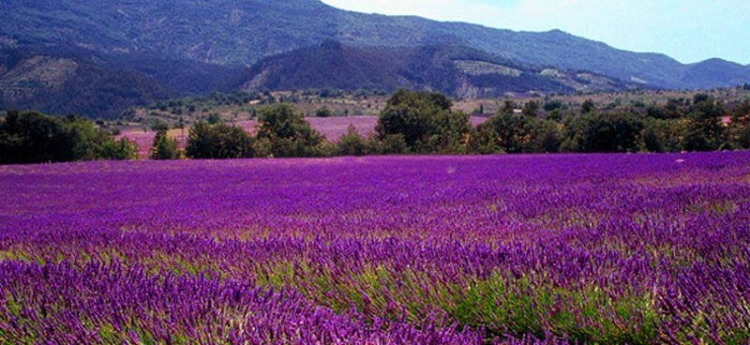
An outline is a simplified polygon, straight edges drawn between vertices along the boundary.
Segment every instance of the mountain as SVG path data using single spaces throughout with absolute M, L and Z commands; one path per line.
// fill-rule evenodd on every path
M 683 71 L 682 80 L 687 84 L 692 85 L 688 88 L 700 88 L 712 82 L 718 82 L 724 85 L 739 85 L 750 82 L 750 68 L 736 63 L 727 61 L 720 59 L 710 59 L 705 61 L 690 65 Z
M 611 78 L 586 72 L 546 69 L 526 65 L 471 48 L 457 45 L 438 45 L 413 48 L 407 47 L 364 47 L 352 46 L 329 40 L 317 46 L 303 48 L 264 59 L 248 70 L 240 80 L 240 88 L 252 90 L 282 90 L 316 88 L 353 89 L 359 88 L 392 91 L 399 88 L 422 89 L 436 91 L 463 98 L 497 97 L 510 93 L 527 93 L 531 92 L 558 93 L 618 91 L 638 86 L 633 83 L 627 84 Z
M 516 64 L 565 71 L 580 71 L 658 88 L 692 89 L 730 86 L 750 80 L 745 78 L 750 67 L 710 60 L 700 64 L 684 65 L 662 54 L 628 52 L 556 30 L 538 33 L 495 29 L 471 24 L 438 22 L 416 17 L 372 15 L 339 10 L 316 0 L 111 0 L 98 1 L 77 0 L 5 0 L 0 3 L 0 49 L 37 53 L 38 59 L 53 58 L 75 61 L 79 65 L 106 70 L 103 75 L 130 75 L 144 84 L 157 83 L 152 87 L 184 96 L 232 85 L 239 69 L 267 62 L 266 58 L 302 49 L 312 49 L 328 40 L 340 42 L 345 46 L 359 49 L 363 52 L 388 48 L 407 48 L 418 51 L 424 47 L 451 46 L 467 47 Z M 9 67 L 0 67 L 3 93 L 9 82 Z M 46 83 L 42 77 L 32 74 L 27 81 Z M 127 95 L 125 103 L 143 101 L 134 95 Z M 4 101 L 7 106 L 17 106 L 14 96 Z M 386 69 L 380 74 L 393 75 L 394 69 Z M 54 55 L 58 51 L 65 52 L 65 56 Z M 162 93 L 147 97 L 160 98 Z
M 0 109 L 35 109 L 45 112 L 61 114 L 75 113 L 92 118 L 115 118 L 122 109 L 175 95 L 150 77 L 142 74 L 107 68 L 87 59 L 76 56 L 62 56 L 58 54 L 44 54 L 21 50 L 0 50 Z
M 228 91 L 223 85 L 240 69 L 207 64 L 186 60 L 172 60 L 162 56 L 105 54 L 76 47 L 64 46 L 45 46 L 31 49 L 21 48 L 0 49 L 0 108 L 33 109 L 45 112 L 62 114 L 73 113 L 92 118 L 112 119 L 118 117 L 124 109 L 182 95 L 207 93 L 215 90 Z

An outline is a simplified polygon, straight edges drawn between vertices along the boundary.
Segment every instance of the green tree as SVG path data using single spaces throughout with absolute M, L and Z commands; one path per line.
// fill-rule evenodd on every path
M 20 113 L 11 110 L 4 121 L 0 122 L 0 163 L 25 163 L 58 162 L 78 160 L 111 159 L 117 159 L 118 155 L 111 154 L 111 150 L 115 147 L 111 134 L 96 127 L 92 121 L 72 115 L 63 118 L 45 115 L 35 111 Z M 125 159 L 130 157 L 126 155 Z
M 525 103 L 522 110 L 522 114 L 525 116 L 530 117 L 534 117 L 534 118 L 538 117 L 539 113 L 540 107 L 539 103 L 535 101 L 530 101 Z
M 189 158 L 210 159 L 248 158 L 253 156 L 253 141 L 250 135 L 245 132 L 241 127 L 220 123 L 212 125 L 204 122 L 199 122 L 190 129 L 188 136 L 188 140 L 185 152 Z
M 667 120 L 647 117 L 644 122 L 643 139 L 643 150 L 651 152 L 679 152 L 684 150 L 684 139 L 688 130 L 688 119 L 675 119 Z
M 169 124 L 164 121 L 160 119 L 152 119 L 149 124 L 149 128 L 154 132 L 165 131 L 169 130 Z
M 581 112 L 582 114 L 586 114 L 594 112 L 596 110 L 596 106 L 592 100 L 591 99 L 587 99 L 582 103 L 581 108 Z
M 361 136 L 357 132 L 355 127 L 350 124 L 347 130 L 347 134 L 342 137 L 338 141 L 335 146 L 335 154 L 343 156 L 361 156 L 366 154 L 368 148 L 367 141 Z
M 221 122 L 221 118 L 218 113 L 213 112 L 209 114 L 207 120 L 208 124 L 212 125 L 219 124 L 217 123 Z
M 138 158 L 138 154 L 139 148 L 135 143 L 123 137 L 116 141 L 112 140 L 105 143 L 102 147 L 100 155 L 100 158 L 110 160 L 133 160 Z
M 486 122 L 478 126 L 478 131 L 480 143 L 473 147 L 483 153 L 494 150 L 508 153 L 557 152 L 560 144 L 560 137 L 558 128 L 556 123 L 552 121 L 542 120 L 532 116 L 511 113 L 501 110 Z
M 684 146 L 686 150 L 693 151 L 709 151 L 727 148 L 728 144 L 728 138 L 724 129 L 721 119 L 725 114 L 723 104 L 717 101 L 705 94 L 696 94 L 694 97 L 693 105 L 686 117 L 689 119 L 689 129 L 685 139 Z
M 565 140 L 561 146 L 561 150 L 571 152 L 637 152 L 641 146 L 641 133 L 644 127 L 644 122 L 639 115 L 631 113 L 602 113 L 590 112 L 570 119 L 565 126 Z
M 156 160 L 172 160 L 180 158 L 180 152 L 178 148 L 177 140 L 173 138 L 169 138 L 166 131 L 158 131 L 155 137 L 151 148 L 149 152 L 149 158 Z
M 376 136 L 371 137 L 368 143 L 369 148 L 368 151 L 372 153 L 383 154 L 402 154 L 409 153 L 409 148 L 406 142 L 405 138 L 403 134 L 391 134 L 381 139 Z
M 735 147 L 745 149 L 750 149 L 750 101 L 745 100 L 733 108 L 729 130 L 731 142 Z
M 469 118 L 467 114 L 451 112 L 452 101 L 443 94 L 413 91 L 401 89 L 392 94 L 380 116 L 376 130 L 379 139 L 385 141 L 391 136 L 398 135 L 402 136 L 409 151 L 426 153 L 431 152 L 461 152 L 462 141 L 470 129 Z M 395 137 L 391 137 L 392 144 L 398 141 Z
M 315 114 L 316 117 L 331 117 L 333 114 L 332 110 L 330 108 L 323 106 L 325 107 L 323 107 L 316 109 Z
M 429 152 L 433 152 L 445 154 L 468 153 L 468 137 L 471 130 L 471 125 L 469 121 L 469 115 L 462 112 L 448 112 L 442 111 L 435 114 L 431 119 L 433 131 L 429 136 L 425 148 L 421 151 Z
M 324 137 L 316 131 L 311 128 L 309 124 L 300 113 L 297 113 L 292 105 L 282 103 L 269 106 L 262 109 L 258 112 L 258 121 L 256 135 L 257 140 L 267 141 L 270 145 L 270 151 L 269 155 L 276 157 L 313 157 L 326 155 L 327 147 L 327 143 Z

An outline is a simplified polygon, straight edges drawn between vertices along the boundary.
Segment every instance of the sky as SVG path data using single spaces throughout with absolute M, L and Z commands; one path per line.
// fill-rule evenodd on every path
M 582 37 L 606 43 L 616 48 L 639 52 L 665 53 L 683 63 L 692 63 L 711 58 L 719 58 L 744 64 L 750 64 L 750 0 L 321 0 L 331 6 L 352 11 L 393 15 L 414 15 L 442 21 L 458 21 L 484 25 L 489 27 L 519 31 L 545 31 L 557 29 Z

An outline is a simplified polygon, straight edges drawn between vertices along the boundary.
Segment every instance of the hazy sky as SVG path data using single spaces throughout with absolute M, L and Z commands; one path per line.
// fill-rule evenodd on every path
M 691 63 L 715 57 L 745 64 L 750 63 L 750 0 L 322 0 L 327 4 L 340 8 L 360 12 L 396 15 L 415 15 L 443 21 L 459 21 L 518 31 L 545 31 L 557 28 L 575 35 L 604 42 L 616 48 L 641 52 L 656 52 L 666 54 L 684 63 Z

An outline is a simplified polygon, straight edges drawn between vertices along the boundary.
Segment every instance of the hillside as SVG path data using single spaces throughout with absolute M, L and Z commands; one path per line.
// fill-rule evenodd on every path
M 32 53 L 28 51 L 6 50 L 0 52 L 0 109 L 14 108 L 21 109 L 31 109 L 62 114 L 75 113 L 92 118 L 116 118 L 122 109 L 168 97 L 174 97 L 176 93 L 157 82 L 152 76 L 125 70 L 108 68 L 83 57 L 57 54 Z
M 70 43 L 101 52 L 133 53 L 159 52 L 175 57 L 224 65 L 251 64 L 265 57 L 319 43 L 328 38 L 363 46 L 419 46 L 446 43 L 457 43 L 530 64 L 555 66 L 560 68 L 588 70 L 625 80 L 635 78 L 660 87 L 708 87 L 725 86 L 725 80 L 702 77 L 694 78 L 683 73 L 688 67 L 664 55 L 636 53 L 615 49 L 605 44 L 578 37 L 556 30 L 538 33 L 494 29 L 470 24 L 437 22 L 415 17 L 395 17 L 354 13 L 336 9 L 316 0 L 273 1 L 265 0 L 218 0 L 209 2 L 197 0 L 118 0 L 102 2 L 92 2 L 81 0 L 42 1 L 8 0 L 0 4 L 0 20 L 9 24 L 0 29 L 1 41 L 7 45 L 48 44 Z
M 346 63 L 340 75 L 371 83 L 346 85 L 348 89 L 384 85 L 388 88 L 428 81 L 451 80 L 451 76 L 424 75 L 419 65 L 398 62 L 400 66 L 388 67 L 372 54 L 387 47 L 404 52 L 388 51 L 393 55 L 412 55 L 429 47 L 452 46 L 466 47 L 517 65 L 545 67 L 559 71 L 586 71 L 591 75 L 639 83 L 649 87 L 680 89 L 713 88 L 750 82 L 750 67 L 729 62 L 712 60 L 692 65 L 684 65 L 664 55 L 630 52 L 558 31 L 536 33 L 494 29 L 471 24 L 438 22 L 420 18 L 363 14 L 339 10 L 316 0 L 273 1 L 267 0 L 113 0 L 98 2 L 79 0 L 7 0 L 0 3 L 0 49 L 6 51 L 31 52 L 24 63 L 34 65 L 45 59 L 65 59 L 98 71 L 91 77 L 63 68 L 63 75 L 56 76 L 55 87 L 50 88 L 46 78 L 34 73 L 22 76 L 9 64 L 0 65 L 0 83 L 5 107 L 41 106 L 44 110 L 54 112 L 76 111 L 91 116 L 102 113 L 109 117 L 120 111 L 125 104 L 144 104 L 144 100 L 163 99 L 172 94 L 183 95 L 199 94 L 244 84 L 235 78 L 239 69 L 268 62 L 267 58 L 308 48 L 304 55 L 313 60 L 301 64 L 307 66 L 335 66 L 334 62 L 312 55 L 321 43 L 331 40 L 343 43 L 350 56 L 365 56 L 367 61 Z M 125 86 L 99 109 L 86 106 L 87 100 L 107 99 L 97 95 L 101 84 L 122 84 L 124 76 L 140 87 Z M 287 78 L 277 83 L 297 90 L 312 83 L 301 79 Z M 484 77 L 485 82 L 498 89 L 508 88 L 507 78 L 497 81 Z M 451 68 L 435 68 L 432 64 L 426 73 L 451 73 Z M 516 78 L 517 88 L 528 89 L 528 79 Z M 63 91 L 85 98 L 79 102 L 71 102 Z M 15 95 L 21 83 L 26 88 L 23 97 Z M 70 83 L 89 87 L 69 90 Z M 309 71 L 307 76 L 316 77 L 316 71 Z M 299 59 L 286 55 L 278 59 Z M 362 70 L 373 66 L 379 71 Z M 446 85 L 434 89 L 448 90 Z
M 682 79 L 687 83 L 692 83 L 693 88 L 700 88 L 704 86 L 696 81 L 701 80 L 712 79 L 718 81 L 724 85 L 741 85 L 750 81 L 750 68 L 734 63 L 720 59 L 710 59 L 699 63 L 688 65 L 686 70 L 683 73 Z
M 265 59 L 251 68 L 243 79 L 241 88 L 251 90 L 281 90 L 327 88 L 350 90 L 359 89 L 383 90 L 389 92 L 399 88 L 423 89 L 436 91 L 460 98 L 498 97 L 509 94 L 595 92 L 624 90 L 638 86 L 591 73 L 546 69 L 526 65 L 470 48 L 456 45 L 440 45 L 415 48 L 377 47 L 359 47 L 344 45 L 334 41 L 327 41 L 318 46 L 304 48 Z
M 110 55 L 73 47 L 50 46 L 29 49 L 11 48 L 0 50 L 0 109 L 11 107 L 22 109 L 36 109 L 44 112 L 65 114 L 74 113 L 92 118 L 112 119 L 118 117 L 124 109 L 174 97 L 201 94 L 213 91 L 227 91 L 226 82 L 239 69 L 185 60 L 176 60 L 158 56 Z

